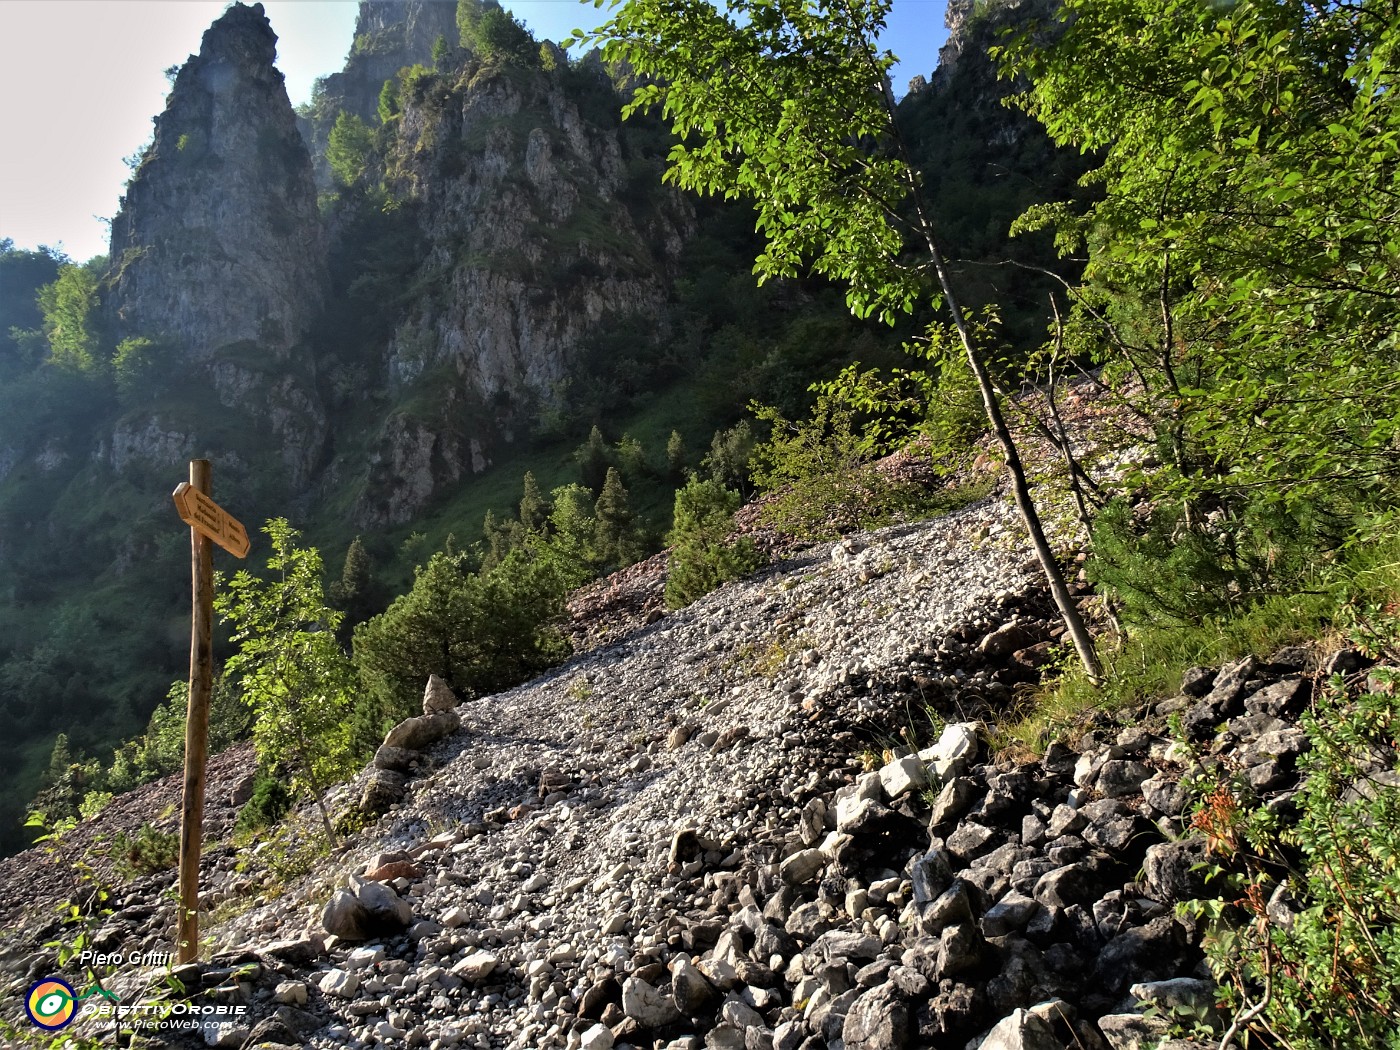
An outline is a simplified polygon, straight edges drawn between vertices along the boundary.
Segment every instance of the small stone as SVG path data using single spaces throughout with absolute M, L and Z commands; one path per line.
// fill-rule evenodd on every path
M 845 931 L 831 931 L 821 936 L 814 945 L 812 950 L 833 962 L 843 962 L 848 959 L 857 960 L 874 960 L 880 955 L 882 944 L 876 937 Z
M 446 737 L 460 728 L 460 719 L 454 710 L 408 718 L 391 729 L 382 742 L 388 746 L 412 750 L 420 750 Z
M 624 1014 L 644 1027 L 651 1028 L 661 1027 L 678 1021 L 682 1016 L 672 996 L 635 977 L 629 977 L 622 985 L 622 1009 Z
M 332 969 L 323 976 L 317 984 L 323 994 L 348 999 L 353 998 L 359 990 L 360 980 L 356 974 L 340 969 Z
M 1245 699 L 1245 709 L 1251 714 L 1276 718 L 1300 713 L 1306 705 L 1311 695 L 1311 685 L 1306 679 L 1296 678 L 1273 683 L 1255 692 Z
M 1217 675 L 1217 670 L 1209 668 L 1197 666 L 1188 669 L 1182 674 L 1181 690 L 1186 696 L 1198 699 L 1202 698 L 1211 690 Z
M 1189 789 L 1178 780 L 1159 774 L 1143 781 L 1141 788 L 1145 801 L 1157 812 L 1165 816 L 1177 816 L 1182 812 L 1189 800 Z
M 308 987 L 304 982 L 296 981 L 284 981 L 278 983 L 275 988 L 273 997 L 275 1002 L 292 1005 L 305 1005 L 308 1000 Z
M 423 870 L 409 860 L 396 860 L 379 866 L 367 871 L 363 877 L 369 881 L 382 882 L 389 882 L 402 878 L 412 880 L 420 878 Z
M 995 904 L 982 918 L 981 927 L 983 935 L 987 937 L 1000 937 L 1024 928 L 1041 906 L 1034 898 L 1012 891 Z
M 982 940 L 970 922 L 948 925 L 940 932 L 937 962 L 937 975 L 940 980 L 956 975 L 977 966 L 982 960 Z
M 1063 1050 L 1065 1044 L 1056 1037 L 1051 1027 L 1044 1020 L 1024 1009 L 1017 1009 L 995 1026 L 978 1046 L 978 1050 Z
M 971 778 L 959 776 L 945 782 L 933 806 L 930 818 L 930 827 L 935 828 L 960 818 L 972 804 L 978 794 L 975 782 Z
M 614 1045 L 614 1035 L 610 1028 L 602 1024 L 594 1024 L 582 1033 L 579 1050 L 610 1050 Z
M 967 863 L 991 850 L 998 837 L 996 832 L 992 829 L 969 820 L 964 822 L 945 840 L 948 853 Z
M 361 795 L 359 806 L 362 812 L 371 815 L 376 815 L 386 812 L 389 808 L 403 799 L 406 791 L 406 778 L 400 773 L 392 770 L 375 768 L 366 783 Z
M 975 725 L 965 723 L 950 723 L 944 729 L 938 741 L 933 747 L 920 752 L 918 757 L 932 768 L 939 780 L 945 782 L 950 778 L 966 775 L 977 752 L 978 744 Z
M 807 883 L 817 876 L 825 867 L 829 858 L 819 849 L 806 849 L 798 852 L 784 860 L 780 866 L 780 874 L 785 881 L 792 885 L 799 885 Z
M 419 753 L 402 748 L 381 744 L 376 751 L 371 763 L 377 769 L 403 773 L 409 772 L 415 762 L 419 757 Z
M 1371 661 L 1357 649 L 1342 649 L 1331 654 L 1322 661 L 1322 674 L 1327 677 L 1338 674 L 1345 675 L 1361 670 L 1370 665 Z
M 404 900 L 391 888 L 381 883 L 352 879 L 355 896 L 369 916 L 369 933 L 396 933 L 408 927 L 412 920 L 412 909 L 410 904 Z
M 1096 784 L 1097 789 L 1104 797 L 1113 798 L 1134 795 L 1140 793 L 1142 782 L 1152 775 L 1152 770 L 1141 762 L 1129 760 L 1108 760 L 1100 767 Z
M 1154 898 L 1165 903 L 1197 899 L 1205 893 L 1204 874 L 1195 869 L 1206 861 L 1208 854 L 1205 842 L 1197 837 L 1178 841 L 1155 844 L 1147 849 L 1143 866 L 1145 880 Z
M 1042 634 L 1032 624 L 1012 622 L 1003 625 L 981 639 L 977 647 L 982 654 L 991 657 L 1005 656 L 1035 644 L 1041 640 Z
M 367 939 L 369 935 L 367 911 L 352 892 L 342 890 L 336 892 L 323 910 L 321 917 L 321 924 L 329 934 L 347 941 L 359 941 Z
M 957 878 L 941 895 L 919 908 L 919 927 L 925 934 L 938 935 L 947 925 L 972 921 L 974 914 L 969 883 Z
M 910 1012 L 908 1006 L 896 987 L 885 985 L 861 993 L 850 1006 L 841 1029 L 841 1038 L 848 1050 L 901 1050 L 908 1045 L 910 1034 Z
M 453 966 L 451 972 L 471 983 L 477 983 L 483 980 L 495 971 L 499 963 L 498 957 L 490 952 L 477 951 L 468 955 Z
M 1089 904 L 1099 893 L 1099 883 L 1091 869 L 1083 864 L 1076 863 L 1062 866 L 1044 874 L 1037 881 L 1033 891 L 1034 898 L 1047 906 L 1065 908 L 1075 904 Z
M 879 771 L 881 783 L 886 795 L 893 800 L 907 793 L 921 789 L 928 784 L 927 774 L 923 763 L 918 756 L 910 755 L 895 760 L 882 767 Z
M 896 813 L 877 801 L 868 799 L 858 799 L 853 806 L 845 805 L 837 806 L 837 831 L 846 834 L 876 833 L 889 826 L 894 821 L 901 819 Z
M 1129 996 L 1140 1003 L 1156 1004 L 1166 1014 L 1183 1007 L 1212 1015 L 1219 1015 L 1216 1005 L 1219 995 L 1219 988 L 1213 981 L 1191 978 L 1176 978 L 1167 980 L 1134 984 L 1129 989 Z
M 687 1016 L 695 1016 L 703 1012 L 718 996 L 717 992 L 688 958 L 681 957 L 672 966 L 672 991 L 674 1000 L 679 1010 Z
M 948 852 L 940 849 L 935 849 L 921 857 L 913 864 L 910 874 L 913 886 L 914 901 L 917 906 L 936 900 L 953 883 L 953 874 Z
M 1164 1017 L 1150 1017 L 1135 1013 L 1108 1014 L 1099 1018 L 1097 1024 L 1107 1044 L 1114 1050 L 1143 1050 L 1148 1047 L 1158 1047 L 1170 1031 L 1170 1022 Z
M 236 807 L 244 805 L 251 799 L 256 783 L 257 778 L 255 773 L 249 773 L 240 779 L 229 793 L 229 805 Z
M 743 1002 L 731 999 L 723 1004 L 720 1013 L 722 1021 L 742 1030 L 750 1028 L 760 1028 L 765 1027 L 765 1022 L 760 1014 Z

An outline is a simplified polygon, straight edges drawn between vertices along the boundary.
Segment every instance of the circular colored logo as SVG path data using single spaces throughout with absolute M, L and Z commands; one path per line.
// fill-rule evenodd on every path
M 34 984 L 30 989 L 26 1001 L 26 1010 L 31 1021 L 40 1028 L 52 1031 L 63 1028 L 72 1021 L 76 1010 L 76 994 L 73 988 L 60 978 L 48 978 Z

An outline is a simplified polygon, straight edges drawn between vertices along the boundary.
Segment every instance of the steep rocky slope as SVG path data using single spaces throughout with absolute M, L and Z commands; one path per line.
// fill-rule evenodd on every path
M 213 963 L 180 974 L 198 1001 L 250 1008 L 233 1027 L 206 1026 L 208 1041 L 230 1046 L 727 1047 L 888 1050 L 905 1046 L 1132 1047 L 1167 1030 L 1136 1003 L 1193 1004 L 1209 1020 L 1214 999 L 1197 944 L 1201 930 L 1170 907 L 1203 889 L 1192 866 L 1206 855 L 1184 820 L 1186 752 L 1166 740 L 1164 715 L 1179 711 L 1185 731 L 1238 767 L 1286 812 L 1304 736 L 1294 725 L 1317 673 L 1363 668 L 1358 656 L 1290 650 L 1188 675 L 1183 696 L 1087 726 L 1030 765 L 989 756 L 983 736 L 1048 658 L 1056 631 L 1008 502 L 997 497 L 934 522 L 902 526 L 811 549 L 507 693 L 461 706 L 430 688 L 423 716 L 396 729 L 370 768 L 336 794 L 335 807 L 370 821 L 348 844 L 290 883 L 256 860 L 314 833 L 312 822 L 244 858 L 216 849 L 205 867 Z M 173 915 L 150 884 L 117 897 L 122 910 L 103 921 L 98 940 L 112 951 L 165 947 Z M 15 987 L 56 970 L 31 927 L 6 949 L 5 969 Z M 159 974 L 122 968 L 102 973 L 126 1001 Z
M 111 260 L 103 302 L 112 340 L 149 340 L 148 389 L 131 385 L 132 409 L 117 423 L 103 455 L 119 473 L 138 465 L 163 465 L 214 447 L 230 465 L 277 471 L 293 486 L 304 486 L 319 463 L 328 427 L 307 336 L 323 307 L 326 282 L 326 250 L 308 153 L 296 127 L 281 73 L 275 69 L 276 37 L 260 5 L 234 4 L 204 35 L 200 52 L 182 66 L 112 228 Z M 217 405 L 201 404 L 197 391 L 210 387 Z
M 122 209 L 113 221 L 108 307 L 117 338 L 140 336 L 174 339 L 184 356 L 204 359 L 229 344 L 252 343 L 274 358 L 284 358 L 304 335 L 321 308 L 325 260 L 309 156 L 297 130 L 281 73 L 274 66 L 277 39 L 260 5 L 235 4 L 205 32 L 199 55 L 190 57 L 177 74 L 164 112 L 155 120 L 155 135 L 127 189 Z
M 361 0 L 356 22 L 354 42 L 343 69 L 319 80 L 312 103 L 298 118 L 301 130 L 312 151 L 318 185 L 327 190 L 332 186 L 332 176 L 325 154 L 330 132 L 339 111 L 354 114 L 371 126 L 378 122 L 378 102 L 383 85 L 406 66 L 431 63 L 434 44 L 441 38 L 453 44 L 457 40 L 456 4 L 447 0 Z
M 665 338 L 664 311 L 680 250 L 693 225 L 691 208 L 676 195 L 635 182 L 656 172 L 614 122 L 584 114 L 577 86 L 590 78 L 607 99 L 613 90 L 600 68 L 541 70 L 485 66 L 470 57 L 458 70 L 421 77 L 406 94 L 386 163 L 391 191 L 414 212 L 422 255 L 413 284 L 427 291 L 408 302 L 387 346 L 387 379 L 398 403 L 386 420 L 359 515 L 367 524 L 402 523 L 421 511 L 430 498 L 485 468 L 499 447 L 533 419 L 541 407 L 559 403 L 569 382 L 578 382 L 588 343 L 623 325 L 638 334 L 634 354 L 652 354 Z

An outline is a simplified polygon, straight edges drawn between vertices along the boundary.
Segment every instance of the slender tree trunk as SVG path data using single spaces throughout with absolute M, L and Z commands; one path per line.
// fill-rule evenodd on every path
M 987 419 L 1003 450 L 1017 506 L 1032 542 L 1053 598 L 1087 675 L 1096 683 L 1102 680 L 1103 671 L 1091 638 L 1048 541 L 1034 501 L 1031 496 L 1022 460 L 1000 407 L 999 398 L 967 324 L 959 300 L 953 291 L 943 258 L 926 225 L 924 231 L 925 242 L 955 327 L 977 381 Z
M 339 840 L 332 825 L 321 794 L 317 793 L 315 797 L 315 801 L 320 814 L 328 841 L 332 849 L 339 848 Z
M 1003 450 L 1012 480 L 1014 497 L 1023 522 L 1031 539 L 1054 601 L 1089 679 L 1096 684 L 1102 681 L 1103 671 L 1091 638 L 1050 546 L 1031 494 L 1019 452 L 1000 407 L 999 396 L 970 331 L 935 237 L 931 218 L 920 189 L 917 172 L 900 129 L 894 100 L 887 81 L 881 81 L 880 90 L 889 122 L 888 130 L 899 152 L 915 213 L 918 232 L 922 237 L 968 361 L 975 375 L 987 419 Z M 876 69 L 873 40 L 862 31 L 859 35 L 863 53 L 872 70 Z M 848 8 L 854 26 L 861 20 Z

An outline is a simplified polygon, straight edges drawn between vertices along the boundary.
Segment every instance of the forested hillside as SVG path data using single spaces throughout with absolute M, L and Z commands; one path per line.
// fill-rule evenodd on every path
M 145 741 L 113 758 L 113 747 L 142 729 L 186 663 L 185 535 L 167 502 L 191 455 L 215 460 L 215 497 L 250 525 L 285 516 L 322 550 L 348 647 L 353 624 L 383 610 L 443 548 L 467 574 L 498 563 L 516 535 L 528 471 L 538 518 L 567 533 L 575 580 L 657 550 L 671 524 L 673 495 L 690 469 L 747 494 L 749 449 L 768 427 L 747 410 L 756 400 L 796 420 L 813 400 L 807 386 L 851 363 L 897 365 L 899 342 L 916 330 L 853 320 L 838 288 L 810 276 L 755 286 L 753 216 L 742 202 L 701 201 L 660 186 L 670 135 L 655 119 L 621 121 L 622 92 L 599 57 L 536 41 L 497 8 L 463 3 L 445 34 L 441 4 L 366 4 L 351 59 L 298 118 L 307 146 L 290 134 L 292 114 L 271 64 L 275 36 L 256 8 L 232 7 L 179 75 L 115 222 L 112 257 L 81 262 L 4 246 L 4 410 L 0 412 L 0 574 L 4 587 L 0 696 L 15 731 L 6 738 L 5 841 L 12 849 L 41 778 L 54 817 L 176 762 L 175 708 L 162 708 Z M 922 164 L 948 184 L 938 195 L 972 262 L 993 262 L 1027 190 L 1056 154 L 1031 121 L 1004 110 L 985 53 L 989 22 L 979 22 L 957 78 L 912 92 L 901 107 Z M 616 467 L 628 537 L 590 554 L 609 467 Z M 1021 346 L 1042 322 L 1039 292 L 1004 297 L 1014 339 Z M 992 161 L 997 134 L 1018 142 L 1019 156 Z M 1024 287 L 984 267 L 989 288 Z M 1050 264 L 1046 241 L 1027 256 Z M 268 555 L 257 534 L 254 567 Z
M 262 530 L 246 571 L 222 579 L 215 746 L 253 737 L 256 767 L 223 842 L 219 886 L 259 873 L 258 932 L 295 923 L 277 891 L 317 893 L 342 841 L 410 846 L 331 898 L 319 923 L 340 938 L 368 940 L 367 901 L 388 901 L 393 974 L 468 995 L 502 965 L 502 993 L 468 1001 L 520 1044 L 606 1048 L 637 1037 L 731 1045 L 892 1050 L 954 1036 L 984 1046 L 1115 1045 L 1176 1036 L 1302 1047 L 1390 1046 L 1400 1030 L 1395 693 L 1400 651 L 1400 221 L 1399 21 L 1393 0 L 1321 5 L 1294 0 L 1013 0 L 951 3 L 944 66 L 896 101 L 880 0 L 629 0 L 564 52 L 487 0 L 459 0 L 451 27 L 368 2 L 348 69 L 295 118 L 271 62 L 276 38 L 259 7 L 231 6 L 182 70 L 113 226 L 113 255 L 81 264 L 4 245 L 0 428 L 0 699 L 14 729 L 3 745 L 15 818 L 27 799 L 61 834 L 180 761 L 183 648 L 184 536 L 164 500 L 190 455 L 211 456 L 219 500 Z M 326 1042 L 444 1032 L 451 999 L 363 1021 L 355 959 L 310 932 L 300 953 L 344 963 L 318 977 Z M 142 872 L 169 867 L 169 834 L 148 821 L 113 854 Z M 772 782 L 732 797 L 710 773 L 757 743 Z M 546 942 L 575 900 L 586 923 L 586 952 Z M 266 862 L 232 856 L 260 833 L 281 844 Z M 526 836 L 565 846 L 536 872 Z M 652 770 L 694 788 L 647 796 Z M 490 742 L 479 755 L 457 736 L 465 721 Z M 451 905 L 473 876 L 495 889 Z M 405 928 L 426 901 L 442 924 Z M 577 830 L 610 805 L 607 834 Z M 578 874 L 554 895 L 553 866 Z

